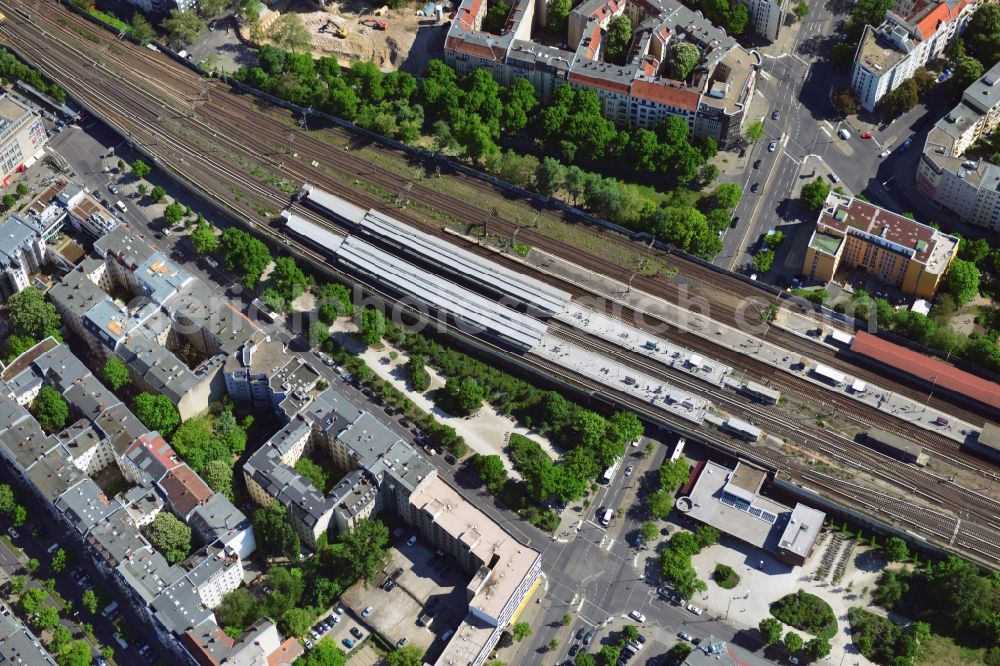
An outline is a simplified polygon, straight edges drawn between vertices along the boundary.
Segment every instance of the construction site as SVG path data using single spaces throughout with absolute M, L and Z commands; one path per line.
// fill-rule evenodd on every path
M 454 5 L 449 1 L 420 3 L 419 7 L 411 3 L 397 9 L 393 9 L 357 0 L 335 1 L 322 5 L 312 2 L 290 2 L 283 11 L 296 12 L 312 35 L 313 54 L 317 57 L 334 56 L 344 67 L 357 60 L 373 62 L 383 71 L 400 70 L 421 74 L 427 61 L 442 54 L 442 46 Z

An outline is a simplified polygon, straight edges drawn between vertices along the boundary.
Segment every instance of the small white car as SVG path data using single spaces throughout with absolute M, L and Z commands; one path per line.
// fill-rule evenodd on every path
M 703 612 L 703 610 L 696 606 L 692 604 L 688 604 L 687 606 L 687 610 L 688 610 L 696 615 L 701 615 Z
M 362 615 L 363 618 L 367 618 L 374 610 L 373 606 L 369 606 L 363 610 Z
M 771 141 L 768 147 L 768 151 L 771 152 L 775 152 L 777 147 L 778 142 L 776 139 Z
M 634 466 L 630 465 L 625 469 L 624 474 L 624 476 L 627 477 L 631 476 L 634 471 Z
M 632 610 L 628 616 L 638 622 L 646 622 L 646 616 L 637 610 Z
M 884 149 L 879 155 L 880 158 L 884 158 L 888 156 L 891 152 L 892 151 L 888 149 Z

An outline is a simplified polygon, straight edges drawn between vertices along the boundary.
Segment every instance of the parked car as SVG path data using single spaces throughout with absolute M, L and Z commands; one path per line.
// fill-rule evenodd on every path
M 691 641 L 693 640 L 693 638 L 689 633 L 681 631 L 678 635 L 682 640 Z
M 345 637 L 341 641 L 343 645 L 349 649 L 353 649 L 353 648 L 355 644 L 353 640 Z
M 363 634 L 361 630 L 356 626 L 349 631 L 356 638 L 360 640 L 363 636 Z
M 872 139 L 872 135 L 873 136 L 871 132 L 864 132 L 859 135 L 863 139 Z
M 880 158 L 884 158 L 888 156 L 891 152 L 889 149 L 884 149 L 879 155 Z
M 396 647 L 398 648 L 402 648 L 403 647 L 407 644 L 408 640 L 406 637 L 404 637 L 399 639 L 396 643 Z
M 627 477 L 631 476 L 634 471 L 634 467 L 633 465 L 629 465 L 625 470 L 624 472 L 624 476 Z
M 768 150 L 770 152 L 775 152 L 777 147 L 778 142 L 776 138 L 769 143 Z
M 586 634 L 586 628 L 584 627 L 580 627 L 582 628 L 579 628 L 575 635 L 575 640 L 579 641 L 583 639 L 585 634 Z
M 362 612 L 362 618 L 366 618 L 371 615 L 374 610 L 375 609 L 371 606 L 367 606 Z
M 646 621 L 646 616 L 637 610 L 633 610 L 629 613 L 629 617 L 641 623 Z
M 752 185 L 751 190 L 752 193 L 756 193 L 758 192 L 760 188 L 760 182 L 756 182 Z
M 688 604 L 687 606 L 687 610 L 697 615 L 701 615 L 703 612 L 703 610 L 696 606 L 692 604 Z
M 568 656 L 571 657 L 575 657 L 580 648 L 579 644 L 578 643 L 574 643 L 570 648 L 568 652 Z
M 780 115 L 779 111 L 775 110 L 771 115 L 771 119 L 775 121 L 779 120 L 780 116 Z
M 590 645 L 593 640 L 594 636 L 594 631 L 588 631 L 583 638 L 582 643 L 585 647 Z
M 759 169 L 762 162 L 761 158 L 754 161 L 753 166 L 754 169 Z

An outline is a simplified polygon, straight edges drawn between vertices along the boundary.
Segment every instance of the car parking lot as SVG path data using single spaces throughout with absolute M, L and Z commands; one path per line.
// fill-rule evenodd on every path
M 468 576 L 452 558 L 427 545 L 423 539 L 404 534 L 391 551 L 391 561 L 383 572 L 367 588 L 360 581 L 343 595 L 342 605 L 378 633 L 389 643 L 396 646 L 412 644 L 425 650 L 431 647 L 439 636 L 455 628 L 465 616 L 467 607 L 465 588 Z

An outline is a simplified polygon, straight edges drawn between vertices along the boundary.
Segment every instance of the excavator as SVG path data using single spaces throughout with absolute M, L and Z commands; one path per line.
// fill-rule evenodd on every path
M 323 27 L 320 28 L 318 32 L 329 32 L 338 38 L 345 39 L 348 35 L 348 30 L 342 25 L 338 24 L 332 20 L 328 20 Z
M 371 18 L 367 19 L 363 19 L 358 22 L 362 25 L 367 26 L 377 30 L 384 31 L 387 29 L 388 25 L 387 21 Z

